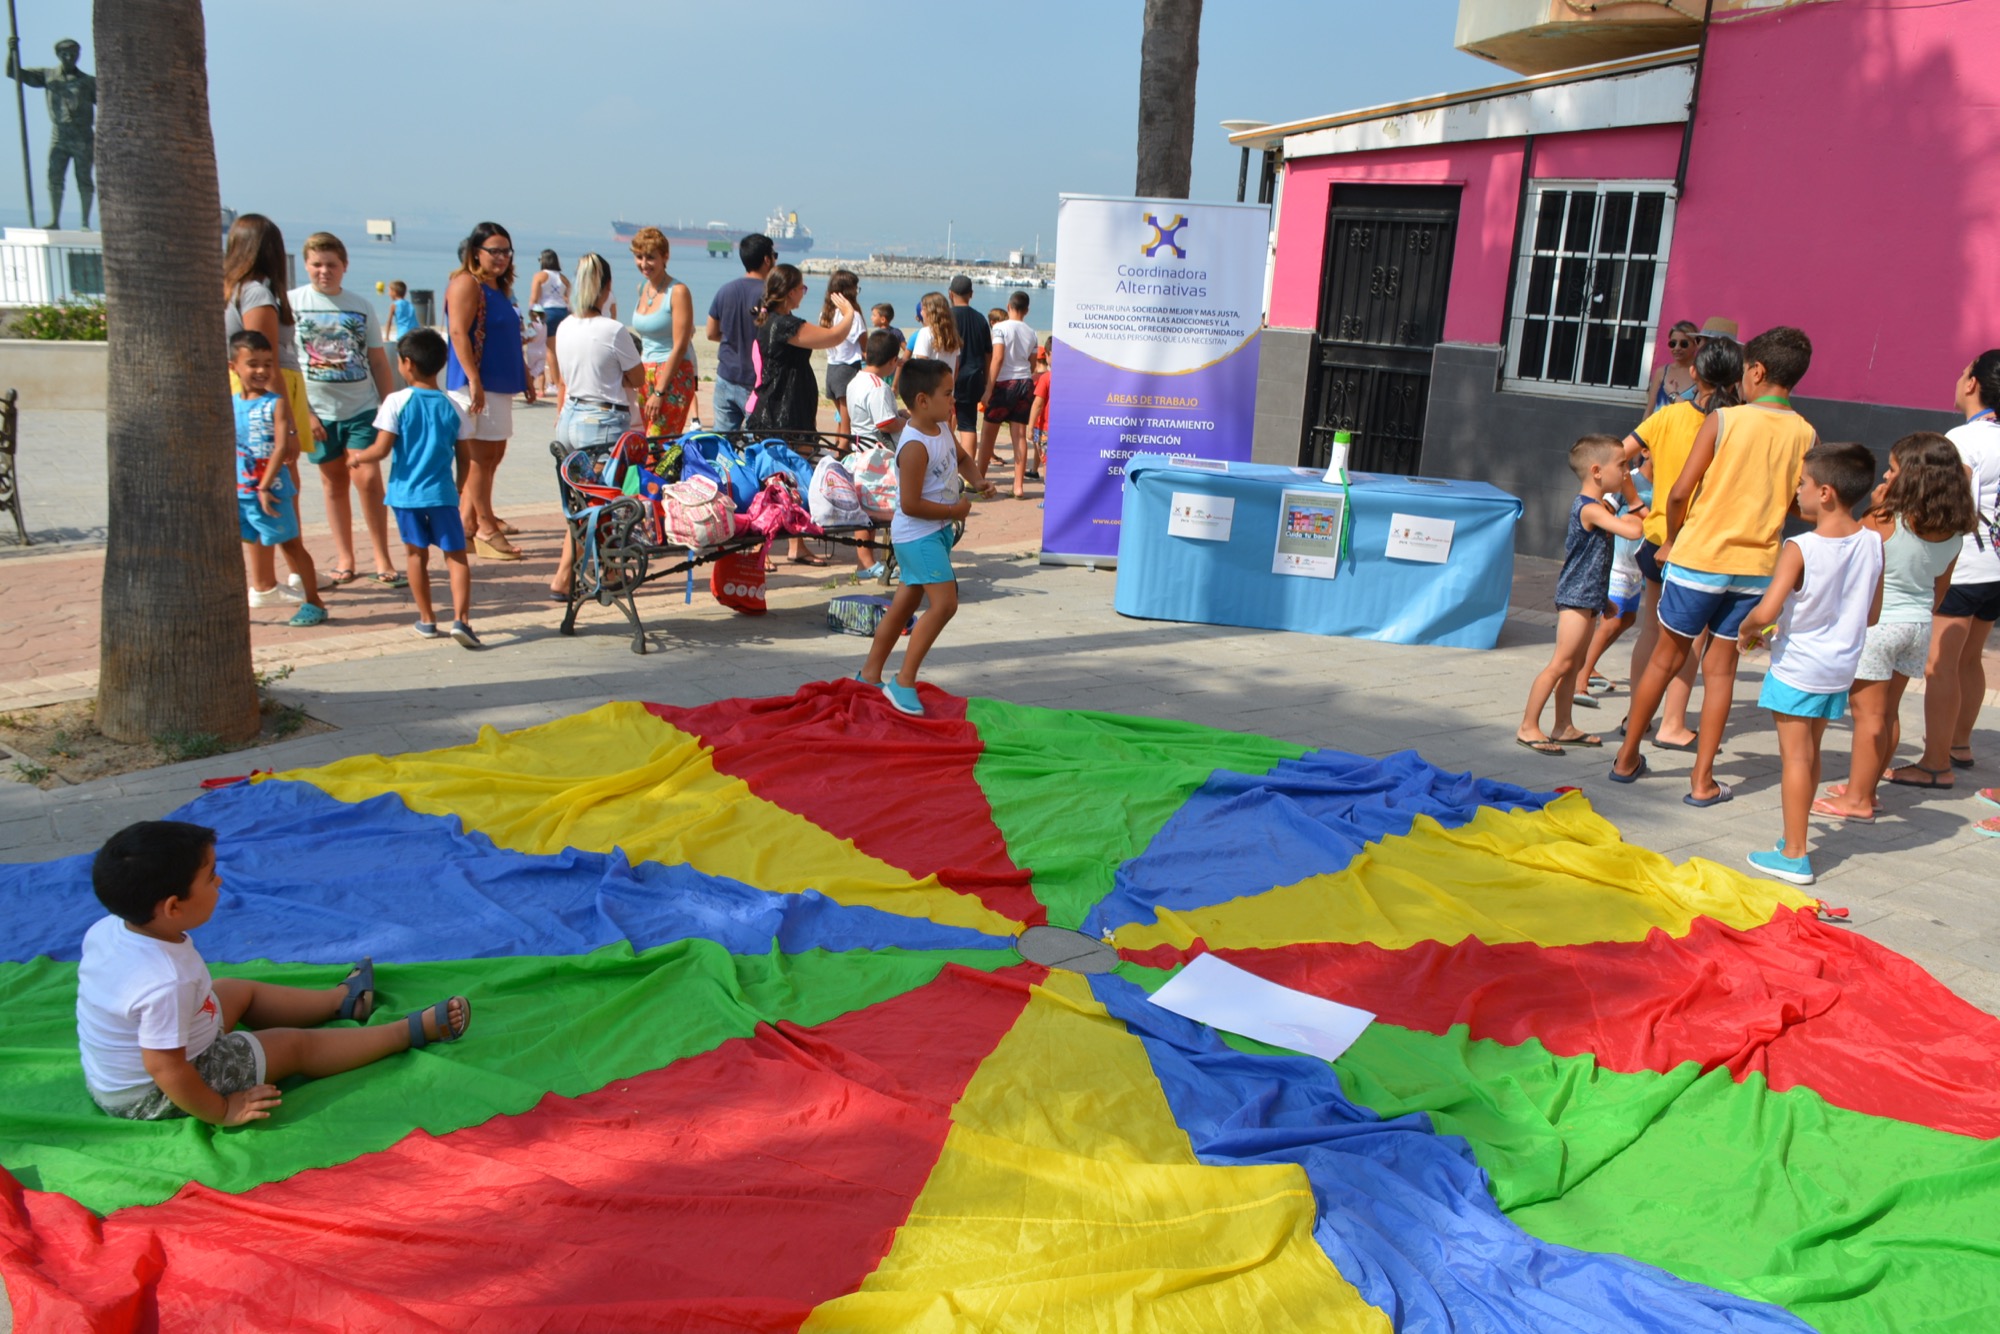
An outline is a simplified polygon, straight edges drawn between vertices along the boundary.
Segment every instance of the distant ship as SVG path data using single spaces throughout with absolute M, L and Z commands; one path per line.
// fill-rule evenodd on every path
M 718 221 L 712 221 L 703 225 L 659 227 L 673 246 L 703 246 L 711 254 L 733 254 L 737 244 L 749 231 Z M 778 244 L 781 255 L 802 254 L 813 249 L 813 233 L 799 221 L 797 212 L 778 208 L 767 218 L 761 230 Z M 615 240 L 628 244 L 644 224 L 615 219 L 611 225 Z

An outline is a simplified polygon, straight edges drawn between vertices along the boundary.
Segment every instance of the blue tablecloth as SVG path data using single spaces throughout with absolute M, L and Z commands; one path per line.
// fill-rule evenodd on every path
M 1334 579 L 1273 573 L 1283 490 L 1340 491 L 1311 475 L 1276 465 L 1232 462 L 1225 473 L 1172 465 L 1164 455 L 1131 457 L 1126 466 L 1114 606 L 1121 614 L 1137 617 L 1334 634 L 1395 642 L 1493 648 L 1506 615 L 1513 573 L 1513 530 L 1522 510 L 1521 500 L 1485 483 L 1350 473 L 1350 549 Z M 1387 556 L 1392 514 L 1450 520 L 1455 525 L 1446 562 L 1437 564 Z M 1231 498 L 1235 508 L 1227 541 L 1169 535 L 1169 512 L 1174 492 Z

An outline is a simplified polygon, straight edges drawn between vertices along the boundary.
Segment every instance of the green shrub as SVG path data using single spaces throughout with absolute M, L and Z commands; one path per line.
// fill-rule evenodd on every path
M 73 300 L 55 304 L 21 308 L 11 318 L 11 335 L 17 338 L 39 340 L 106 341 L 106 307 L 102 301 L 82 301 Z

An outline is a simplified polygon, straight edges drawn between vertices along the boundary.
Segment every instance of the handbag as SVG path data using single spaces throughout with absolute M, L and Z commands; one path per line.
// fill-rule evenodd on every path
M 711 577 L 711 593 L 719 603 L 743 614 L 762 615 L 767 609 L 765 594 L 766 575 L 764 552 L 759 550 L 733 553 L 718 560 L 713 567 Z

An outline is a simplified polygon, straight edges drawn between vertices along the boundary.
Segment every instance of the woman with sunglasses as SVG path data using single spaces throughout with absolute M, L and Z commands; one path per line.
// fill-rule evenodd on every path
M 480 222 L 465 242 L 459 268 L 450 278 L 444 298 L 449 332 L 446 391 L 472 419 L 468 437 L 459 441 L 461 516 L 476 553 L 486 559 L 509 561 L 522 559 L 492 507 L 493 480 L 512 432 L 512 399 L 519 393 L 531 404 L 537 396 L 525 368 L 520 314 L 511 296 L 515 270 L 511 237 L 498 222 Z
M 1673 325 L 1666 336 L 1670 360 L 1655 367 L 1649 391 L 1648 414 L 1655 413 L 1672 403 L 1689 398 L 1695 389 L 1693 362 L 1699 347 L 1698 328 L 1692 321 L 1682 320 Z

